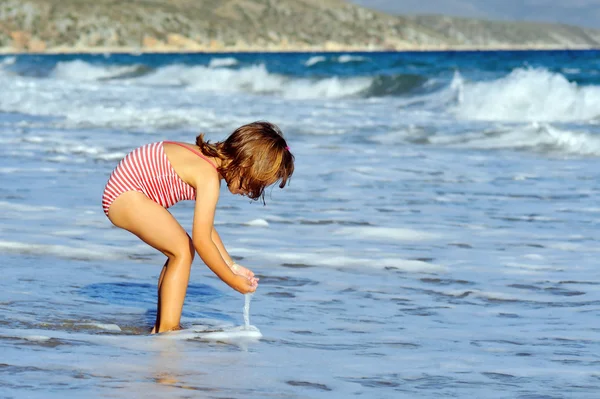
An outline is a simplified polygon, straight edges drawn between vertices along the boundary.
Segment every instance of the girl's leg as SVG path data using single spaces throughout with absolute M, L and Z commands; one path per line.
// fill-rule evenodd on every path
M 163 267 L 158 280 L 158 289 L 157 298 L 158 296 L 157 304 L 157 308 L 156 319 L 155 324 L 151 332 L 151 334 L 157 333 L 156 332 L 156 331 L 159 325 L 160 317 L 159 319 L 160 313 L 160 294 L 162 283 L 165 273 L 167 269 L 168 262 L 168 258 Z
M 159 294 L 157 314 L 157 322 L 152 332 L 163 332 L 178 329 L 189 278 L 191 266 L 195 252 L 193 245 L 189 236 L 172 215 L 165 209 L 139 192 L 131 191 L 122 194 L 114 201 L 109 210 L 108 216 L 112 223 L 135 234 L 146 243 L 165 254 L 168 258 L 159 281 Z

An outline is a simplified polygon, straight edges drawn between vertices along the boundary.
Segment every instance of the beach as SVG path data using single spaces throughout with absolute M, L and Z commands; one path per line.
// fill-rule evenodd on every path
M 0 56 L 0 265 L 0 397 L 59 398 L 82 397 L 333 398 L 596 398 L 600 385 L 600 346 L 597 323 L 600 310 L 600 274 L 597 265 L 599 239 L 600 80 L 598 51 L 523 51 L 130 53 L 101 52 L 97 54 L 14 54 Z M 156 283 L 165 258 L 134 236 L 111 225 L 101 209 L 101 194 L 111 171 L 125 154 L 143 144 L 165 140 L 192 142 L 201 131 L 213 142 L 224 138 L 240 124 L 266 119 L 280 126 L 297 161 L 290 187 L 267 189 L 266 205 L 230 195 L 223 186 L 214 225 L 234 259 L 261 277 L 250 307 L 250 323 L 260 330 L 262 339 L 211 339 L 206 333 L 243 326 L 244 297 L 224 284 L 196 257 L 182 317 L 183 334 L 148 335 L 155 318 Z M 181 202 L 169 210 L 191 232 L 193 202 Z
M 482 45 L 465 44 L 461 45 L 451 44 L 426 45 L 422 44 L 406 44 L 383 46 L 374 45 L 370 46 L 360 45 L 351 46 L 346 44 L 333 42 L 315 45 L 294 45 L 273 43 L 269 45 L 251 45 L 247 44 L 233 45 L 226 45 L 222 43 L 213 43 L 206 45 L 196 43 L 192 45 L 170 46 L 163 43 L 148 47 L 129 46 L 125 47 L 117 46 L 62 46 L 50 47 L 44 46 L 28 48 L 8 46 L 0 47 L 0 54 L 6 55 L 23 54 L 46 54 L 50 55 L 73 54 L 178 54 L 184 53 L 189 54 L 266 53 L 345 53 L 418 52 L 467 52 L 480 51 L 484 52 L 505 51 L 586 51 L 600 50 L 598 45 L 574 44 L 569 45 L 548 43 L 535 45 L 528 43 L 521 44 L 504 44 Z

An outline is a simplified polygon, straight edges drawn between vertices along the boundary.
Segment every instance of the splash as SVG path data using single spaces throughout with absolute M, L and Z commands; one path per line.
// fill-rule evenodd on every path
M 250 309 L 250 303 L 252 296 L 252 294 L 245 294 L 245 304 L 243 309 L 244 319 L 244 329 L 249 330 L 251 326 L 250 323 L 249 311 Z

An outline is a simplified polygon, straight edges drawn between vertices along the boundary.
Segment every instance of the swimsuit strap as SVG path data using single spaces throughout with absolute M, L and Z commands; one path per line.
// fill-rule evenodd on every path
M 163 141 L 163 143 L 174 144 L 182 147 L 185 148 L 194 153 L 205 160 L 218 171 L 218 168 L 204 155 L 200 152 L 196 150 L 178 142 L 172 141 Z

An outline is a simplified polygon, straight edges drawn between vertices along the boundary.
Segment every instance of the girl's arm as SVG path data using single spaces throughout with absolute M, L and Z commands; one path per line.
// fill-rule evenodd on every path
M 255 292 L 256 286 L 256 282 L 245 277 L 234 274 L 223 258 L 219 249 L 213 240 L 212 235 L 214 228 L 214 217 L 219 194 L 219 182 L 217 176 L 203 176 L 202 181 L 196 182 L 196 187 L 201 187 L 201 189 L 197 189 L 197 193 L 192 232 L 192 240 L 195 249 L 206 265 L 223 281 L 231 287 L 241 293 Z
M 217 247 L 223 259 L 230 268 L 233 264 L 234 262 L 233 260 L 226 250 L 222 241 L 218 233 L 214 227 L 214 224 L 212 230 L 211 234 L 211 238 L 214 243 Z
M 235 274 L 241 275 L 251 279 L 259 280 L 251 270 L 245 267 L 240 265 L 232 259 L 226 250 L 216 230 L 213 225 L 212 235 L 211 236 L 213 241 L 217 247 L 223 259 L 233 272 Z

